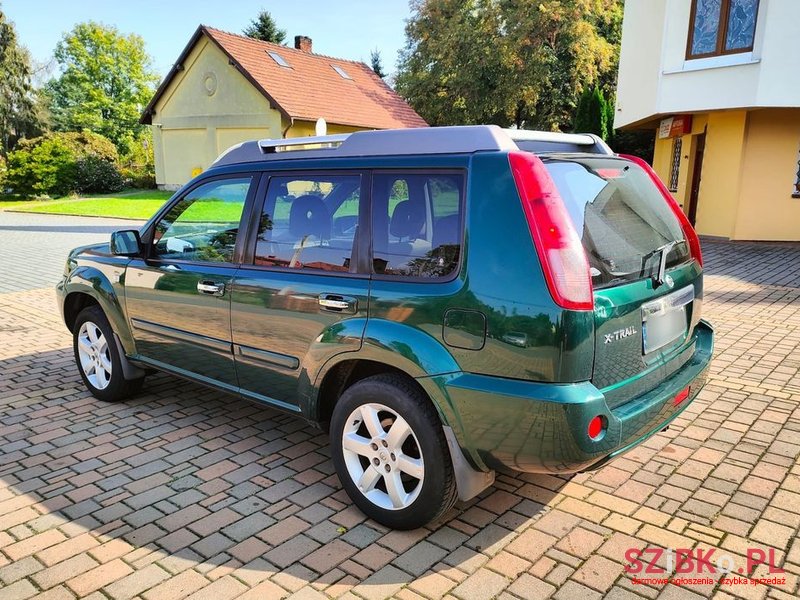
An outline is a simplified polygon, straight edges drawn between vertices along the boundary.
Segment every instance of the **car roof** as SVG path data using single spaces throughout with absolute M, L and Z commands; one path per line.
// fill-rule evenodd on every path
M 574 134 L 504 129 L 494 125 L 477 125 L 365 131 L 337 135 L 280 139 L 267 139 L 244 142 L 231 147 L 218 157 L 211 167 L 266 161 L 281 161 L 298 159 L 447 154 L 459 154 L 480 152 L 524 150 L 537 152 L 537 147 L 542 151 L 581 151 L 596 154 L 614 154 L 599 137 L 589 134 Z

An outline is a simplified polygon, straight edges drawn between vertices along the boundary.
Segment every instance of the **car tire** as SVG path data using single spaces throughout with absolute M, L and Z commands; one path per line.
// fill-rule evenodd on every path
M 364 379 L 347 388 L 335 405 L 331 421 L 330 434 L 333 461 L 342 485 L 352 500 L 365 515 L 386 526 L 395 529 L 414 529 L 440 517 L 452 507 L 457 498 L 455 477 L 447 443 L 438 413 L 423 392 L 411 381 L 404 377 L 392 374 L 381 374 Z
M 144 377 L 128 380 L 124 377 L 121 360 L 112 328 L 102 309 L 95 304 L 84 309 L 78 315 L 73 330 L 73 346 L 76 365 L 83 381 L 90 392 L 98 399 L 109 402 L 118 402 L 126 399 L 140 390 L 144 381 Z

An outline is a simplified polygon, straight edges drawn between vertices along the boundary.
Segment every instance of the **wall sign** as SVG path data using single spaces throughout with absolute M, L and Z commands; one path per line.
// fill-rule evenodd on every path
M 663 119 L 660 123 L 658 134 L 659 139 L 665 139 L 683 136 L 691 132 L 692 120 L 692 115 L 679 115 Z

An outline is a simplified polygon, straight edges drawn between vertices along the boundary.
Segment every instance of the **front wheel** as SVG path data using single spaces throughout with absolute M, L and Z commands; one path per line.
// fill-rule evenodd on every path
M 335 406 L 330 429 L 333 462 L 343 486 L 352 500 L 365 514 L 381 524 L 397 529 L 412 529 L 422 526 L 444 514 L 455 503 L 457 491 L 449 452 L 439 417 L 429 401 L 413 383 L 398 375 L 377 375 L 360 381 L 346 390 Z
M 73 344 L 75 357 L 82 380 L 91 393 L 100 400 L 109 401 L 118 401 L 126 399 L 140 389 L 144 378 L 129 380 L 124 378 L 120 355 L 113 337 L 113 331 L 102 309 L 96 305 L 85 308 L 78 316 L 73 331 Z

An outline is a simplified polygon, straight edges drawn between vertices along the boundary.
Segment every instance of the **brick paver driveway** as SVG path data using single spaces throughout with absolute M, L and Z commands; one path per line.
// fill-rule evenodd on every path
M 53 286 L 63 273 L 67 253 L 76 246 L 94 243 L 107 242 L 111 232 L 121 229 L 139 228 L 144 222 L 117 219 L 5 212 L 0 203 L 0 280 L 0 293 L 33 289 Z
M 706 314 L 716 326 L 718 343 L 711 380 L 698 399 L 670 429 L 596 473 L 569 477 L 499 474 L 496 486 L 427 529 L 393 533 L 366 519 L 349 503 L 332 469 L 325 436 L 294 419 L 164 376 L 151 377 L 141 396 L 124 404 L 105 405 L 88 396 L 80 383 L 50 290 L 0 294 L 0 598 L 144 598 L 148 600 L 255 598 L 387 597 L 546 598 L 590 600 L 606 594 L 613 599 L 702 597 L 793 598 L 798 594 L 800 503 L 800 246 L 706 243 Z M 785 569 L 771 585 L 734 585 L 704 571 L 711 583 L 639 585 L 623 569 L 626 549 L 643 547 L 715 549 L 712 564 L 724 553 L 742 568 L 748 547 L 774 551 L 775 565 Z M 767 567 L 760 566 L 754 577 L 767 577 Z

